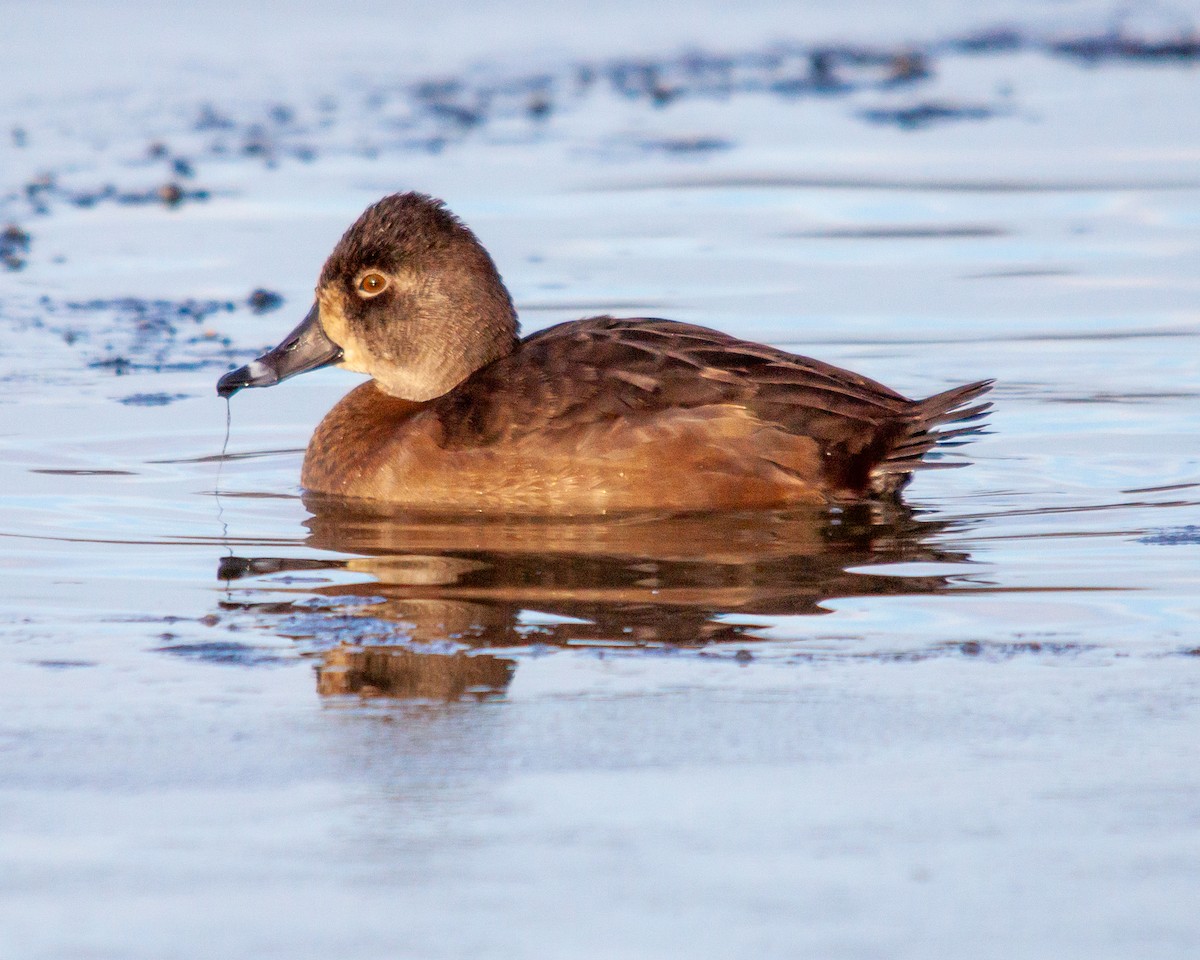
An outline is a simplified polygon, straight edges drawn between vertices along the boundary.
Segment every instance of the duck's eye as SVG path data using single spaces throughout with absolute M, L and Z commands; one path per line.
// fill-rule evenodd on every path
M 377 272 L 370 272 L 363 275 L 359 280 L 357 288 L 359 294 L 367 298 L 375 296 L 384 291 L 388 285 L 388 281 L 387 277 Z

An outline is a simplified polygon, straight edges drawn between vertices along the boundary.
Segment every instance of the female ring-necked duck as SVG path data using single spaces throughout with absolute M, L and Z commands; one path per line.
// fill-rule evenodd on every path
M 563 323 L 520 340 L 514 305 L 489 255 L 470 230 L 437 200 L 412 192 L 386 197 L 367 209 L 343 236 L 322 268 L 313 308 L 278 347 L 220 379 L 216 391 L 224 398 L 247 386 L 267 386 L 330 363 L 372 376 L 342 399 L 321 422 L 308 445 L 300 481 L 310 491 L 436 510 L 592 514 L 616 510 L 753 508 L 857 499 L 897 493 L 936 443 L 974 431 L 990 403 L 972 404 L 993 382 L 979 381 L 915 401 L 856 373 L 698 326 L 658 319 L 620 319 L 604 316 Z M 965 422 L 958 429 L 937 431 L 939 425 Z

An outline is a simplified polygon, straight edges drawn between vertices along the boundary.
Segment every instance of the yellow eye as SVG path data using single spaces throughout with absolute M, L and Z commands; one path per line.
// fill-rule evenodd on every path
M 358 292 L 365 297 L 372 297 L 384 291 L 388 285 L 388 278 L 377 272 L 369 272 L 361 277 L 358 283 Z

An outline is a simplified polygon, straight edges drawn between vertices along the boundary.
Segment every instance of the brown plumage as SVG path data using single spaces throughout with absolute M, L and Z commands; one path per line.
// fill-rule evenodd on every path
M 922 458 L 937 443 L 976 432 L 989 403 L 973 403 L 992 383 L 982 380 L 915 402 L 866 377 L 827 364 L 697 326 L 664 320 L 599 317 L 565 323 L 518 340 L 512 303 L 489 256 L 470 231 L 437 201 L 412 193 L 385 198 L 366 212 L 339 242 L 322 272 L 317 304 L 303 325 L 276 350 L 222 379 L 218 389 L 226 396 L 243 386 L 264 385 L 329 361 L 369 373 L 374 379 L 349 393 L 320 424 L 308 447 L 301 482 L 312 491 L 434 509 L 576 513 L 645 508 L 688 509 L 757 507 L 828 502 L 896 493 L 916 470 L 933 465 Z

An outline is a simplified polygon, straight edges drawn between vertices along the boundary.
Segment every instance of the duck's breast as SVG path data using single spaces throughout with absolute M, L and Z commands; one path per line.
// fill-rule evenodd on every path
M 595 421 L 505 438 L 465 442 L 460 434 L 447 445 L 435 408 L 387 397 L 368 383 L 344 398 L 323 421 L 310 443 L 301 482 L 314 492 L 375 499 L 419 509 L 548 513 L 596 513 L 640 509 L 692 510 L 762 507 L 801 502 L 822 502 L 820 453 L 813 439 L 789 434 L 734 405 L 716 405 Z

